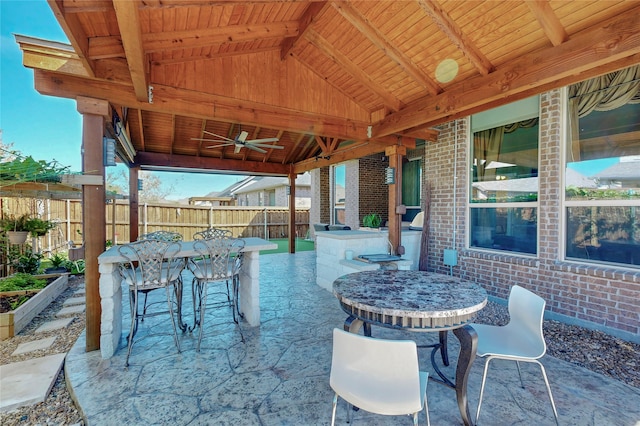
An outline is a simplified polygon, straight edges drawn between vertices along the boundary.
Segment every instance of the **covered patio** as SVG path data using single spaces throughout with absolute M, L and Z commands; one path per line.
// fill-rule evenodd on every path
M 86 352 L 83 334 L 67 357 L 65 371 L 68 386 L 89 424 L 182 424 L 321 425 L 330 423 L 332 391 L 329 385 L 332 328 L 341 327 L 346 316 L 333 295 L 315 284 L 314 252 L 261 256 L 262 323 L 260 327 L 243 329 L 246 342 L 242 344 L 228 308 L 208 310 L 201 352 L 196 352 L 197 333 L 181 335 L 182 353 L 177 353 L 168 322 L 161 316 L 154 322 L 145 321 L 139 333 L 160 333 L 145 337 L 134 345 L 128 371 L 124 367 L 126 344 L 110 359 L 102 359 L 98 351 Z M 635 425 L 640 417 L 640 390 L 573 364 L 547 355 L 542 361 L 546 368 L 558 410 L 560 424 L 601 425 L 608 424 Z M 504 425 L 551 425 L 555 422 L 539 370 L 533 365 L 522 364 L 525 387 L 521 389 L 515 364 L 496 361 L 490 370 L 480 420 L 481 424 Z M 462 425 L 456 403 L 454 390 L 430 381 L 428 388 L 431 425 Z M 355 424 L 386 425 L 411 424 L 411 417 L 381 417 L 358 411 L 352 416 Z M 411 333 L 373 327 L 373 336 L 416 339 L 421 344 L 437 340 L 437 333 Z M 475 415 L 484 360 L 476 359 L 469 380 L 470 411 Z M 446 375 L 453 375 L 457 352 L 457 340 L 451 336 L 449 340 L 453 366 L 443 368 Z M 419 358 L 422 366 L 433 373 L 428 359 L 430 349 L 420 349 Z M 337 423 L 346 425 L 346 405 L 343 400 L 338 406 Z M 420 418 L 421 425 L 425 421 L 423 413 Z
M 105 164 L 110 164 L 105 138 L 114 140 L 116 156 L 130 168 L 130 224 L 138 223 L 138 174 L 140 170 L 172 170 L 205 173 L 217 172 L 288 176 L 292 206 L 297 175 L 383 152 L 390 170 L 400 170 L 408 150 L 425 140 L 423 159 L 444 158 L 446 164 L 425 170 L 422 184 L 437 171 L 448 169 L 447 180 L 455 181 L 454 191 L 443 181 L 436 181 L 436 196 L 467 192 L 465 168 L 451 176 L 451 164 L 464 148 L 458 150 L 458 119 L 531 97 L 637 64 L 640 53 L 640 11 L 636 2 L 502 2 L 426 1 L 388 2 L 266 1 L 96 1 L 48 0 L 50 6 L 68 38 L 70 45 L 16 35 L 25 66 L 34 69 L 35 89 L 45 95 L 75 99 L 83 119 L 83 171 L 93 179 L 105 176 Z M 98 258 L 105 248 L 104 186 L 86 180 L 83 202 L 87 289 L 87 351 L 99 349 L 100 309 Z M 402 178 L 399 172 L 388 186 L 384 185 L 391 247 L 396 251 L 401 248 Z M 534 284 L 547 298 L 559 292 L 560 300 L 548 305 L 551 311 L 575 319 L 582 314 L 565 303 L 563 288 Z M 614 319 L 612 328 L 637 340 L 638 316 L 624 312 L 623 320 Z M 561 255 L 555 252 L 555 240 L 538 256 L 550 265 Z M 630 285 L 635 296 L 637 287 L 624 272 L 616 273 L 611 286 Z M 556 175 L 556 162 L 540 167 L 545 182 Z M 504 297 L 507 284 L 499 282 L 490 291 Z M 547 132 L 551 143 L 560 144 L 560 131 Z M 424 263 L 433 269 L 439 259 L 425 255 Z M 554 187 L 544 207 L 556 207 Z M 289 239 L 293 239 L 294 213 L 289 212 Z M 451 211 L 433 210 L 438 219 L 451 217 Z M 558 231 L 541 227 L 540 235 L 558 235 Z M 138 238 L 138 228 L 131 225 L 130 242 Z M 453 203 L 462 218 L 466 205 Z M 447 233 L 464 236 L 447 224 Z M 600 321 L 603 315 L 592 315 L 586 321 Z M 319 208 L 327 211 L 326 200 L 320 199 Z M 468 218 L 455 225 L 462 231 Z M 567 267 L 571 275 L 583 270 Z M 548 156 L 556 161 L 558 150 Z M 449 131 L 455 120 L 455 136 Z M 558 221 L 548 221 L 550 229 Z M 450 203 L 441 197 L 443 207 Z M 459 237 L 461 246 L 469 244 Z

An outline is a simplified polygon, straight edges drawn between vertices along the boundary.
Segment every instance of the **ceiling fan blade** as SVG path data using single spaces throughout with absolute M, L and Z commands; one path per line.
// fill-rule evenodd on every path
M 229 141 L 223 140 L 219 140 L 207 138 L 191 138 L 191 140 L 199 141 L 214 142 L 226 143 Z
M 268 152 L 265 150 L 250 144 L 245 144 L 247 145 L 243 145 L 247 148 L 264 154 L 264 153 Z
M 277 142 L 279 141 L 279 138 L 265 138 L 263 139 L 256 139 L 245 141 L 248 143 L 254 144 L 257 143 Z
M 205 147 L 206 148 L 208 149 L 213 148 L 218 148 L 222 147 L 236 145 L 233 143 L 224 143 L 217 145 L 213 145 Z
M 241 131 L 237 138 L 237 140 L 242 141 L 240 142 L 245 142 L 248 135 L 248 132 L 244 131 Z
M 233 139 L 210 132 L 206 130 L 202 130 L 204 131 L 202 132 L 216 137 L 227 141 L 233 141 Z
M 235 143 L 237 144 L 233 144 L 235 145 L 234 152 L 235 154 L 239 153 L 244 146 L 245 145 L 239 144 Z
M 284 149 L 284 146 L 267 144 L 257 143 L 250 143 L 252 144 L 247 143 L 247 145 L 250 145 L 254 147 L 268 148 L 271 149 Z

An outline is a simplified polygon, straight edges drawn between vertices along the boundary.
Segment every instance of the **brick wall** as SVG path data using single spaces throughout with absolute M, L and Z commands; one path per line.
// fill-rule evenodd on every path
M 358 167 L 359 171 L 360 181 L 358 222 L 361 227 L 363 217 L 371 213 L 376 213 L 381 216 L 383 225 L 388 219 L 388 186 L 385 182 L 385 169 L 389 163 L 382 160 L 383 155 L 382 153 L 360 159 Z
M 502 254 L 468 249 L 465 239 L 468 190 L 468 156 L 469 149 L 468 120 L 462 119 L 441 125 L 438 143 L 426 143 L 423 178 L 432 188 L 431 202 L 429 252 L 429 270 L 448 274 L 449 268 L 443 264 L 443 250 L 452 246 L 455 216 L 455 248 L 459 250 L 458 266 L 454 267 L 454 275 L 480 283 L 491 296 L 507 300 L 511 286 L 516 284 L 532 290 L 547 301 L 547 317 L 604 331 L 630 341 L 640 342 L 640 271 L 636 271 L 562 261 L 562 194 L 561 185 L 562 167 L 562 134 L 564 127 L 561 116 L 562 98 L 558 90 L 541 95 L 539 193 L 539 249 L 536 258 L 506 253 Z

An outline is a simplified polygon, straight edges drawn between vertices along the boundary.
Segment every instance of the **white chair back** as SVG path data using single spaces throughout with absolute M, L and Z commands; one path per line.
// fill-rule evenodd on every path
M 508 307 L 510 317 L 509 328 L 514 328 L 521 331 L 520 337 L 526 338 L 527 352 L 530 357 L 535 358 L 542 357 L 546 352 L 546 343 L 543 334 L 543 320 L 546 303 L 543 298 L 528 290 L 515 284 L 511 290 L 509 298 Z
M 372 413 L 388 415 L 399 415 L 420 412 L 425 401 L 421 398 L 421 389 L 416 343 L 409 340 L 388 340 L 366 337 L 334 328 L 333 337 L 333 354 L 330 378 L 330 385 L 337 394 L 351 404 Z

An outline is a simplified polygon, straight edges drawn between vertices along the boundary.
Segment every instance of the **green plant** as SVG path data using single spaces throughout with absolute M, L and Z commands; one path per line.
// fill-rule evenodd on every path
M 38 253 L 33 253 L 29 247 L 24 253 L 11 253 L 9 258 L 11 266 L 15 269 L 16 272 L 20 272 L 30 274 L 36 274 L 40 266 L 40 260 L 42 259 L 42 255 Z
M 3 216 L 0 220 L 0 228 L 6 231 L 31 231 L 28 227 L 29 220 L 30 218 L 28 214 L 24 214 L 20 216 L 18 216 L 7 214 L 3 214 Z
M 27 219 L 26 225 L 27 229 L 33 237 L 43 236 L 50 230 L 54 228 L 56 225 L 54 222 L 34 217 Z
M 32 275 L 27 273 L 17 273 L 13 275 L 4 279 L 0 280 L 0 292 L 5 292 L 25 290 L 40 289 L 44 288 L 47 284 L 47 281 L 44 279 L 40 279 L 36 278 Z
M 381 226 L 382 220 L 380 216 L 376 213 L 371 213 L 363 217 L 363 225 L 364 227 L 377 228 Z
M 9 305 L 11 310 L 15 310 L 16 309 L 23 304 L 28 300 L 29 300 L 29 296 L 21 295 L 9 300 Z
M 54 268 L 65 267 L 66 267 L 65 263 L 68 261 L 63 256 L 59 254 L 56 254 L 50 258 L 51 263 Z

